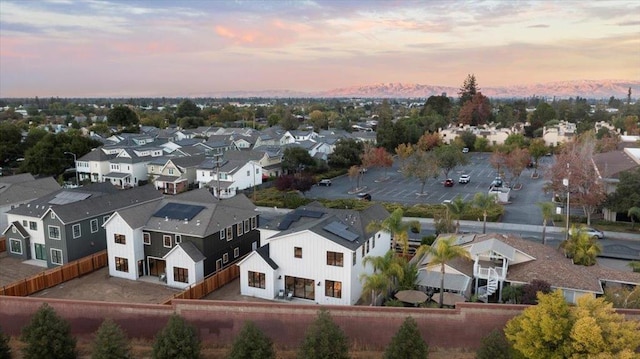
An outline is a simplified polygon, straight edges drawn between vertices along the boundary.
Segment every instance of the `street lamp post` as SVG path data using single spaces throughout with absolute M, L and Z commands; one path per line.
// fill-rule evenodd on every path
M 79 186 L 79 177 L 77 167 L 77 157 L 75 153 L 71 152 L 64 152 L 65 155 L 69 154 L 73 156 L 74 160 L 74 165 L 76 181 L 76 186 L 80 187 Z
M 569 235 L 569 231 L 570 209 L 570 198 L 569 177 L 570 174 L 569 169 L 569 163 L 567 163 L 567 177 L 562 180 L 563 184 L 566 188 L 567 199 L 566 208 L 566 227 L 565 240 L 568 240 Z

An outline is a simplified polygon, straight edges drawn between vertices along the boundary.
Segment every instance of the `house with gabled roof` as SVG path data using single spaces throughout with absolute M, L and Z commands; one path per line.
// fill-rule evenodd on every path
M 620 179 L 620 174 L 627 171 L 633 171 L 640 168 L 640 148 L 627 147 L 618 150 L 595 154 L 593 155 L 592 159 L 599 181 L 604 184 L 605 190 L 607 194 L 615 192 Z M 628 220 L 626 213 L 617 213 L 607 208 L 603 208 L 603 215 L 605 220 L 613 221 L 620 220 Z
M 368 256 L 383 256 L 390 248 L 390 233 L 382 231 L 371 233 L 366 230 L 366 225 L 372 221 L 382 221 L 390 215 L 381 205 L 377 204 L 360 211 L 327 208 L 316 202 L 297 209 L 274 221 L 270 225 L 261 226 L 261 247 L 239 262 L 241 294 L 271 300 L 288 296 L 312 303 L 327 305 L 354 305 L 363 295 L 361 276 L 373 273 L 371 264 L 364 265 L 364 258 Z
M 467 299 L 474 293 L 483 301 L 502 301 L 502 292 L 505 286 L 528 284 L 535 280 L 548 282 L 552 289 L 561 289 L 568 303 L 576 303 L 578 296 L 587 295 L 595 297 L 604 294 L 604 283 L 617 283 L 636 286 L 640 284 L 640 273 L 618 271 L 597 265 L 589 266 L 576 265 L 558 249 L 516 236 L 491 233 L 492 234 L 442 234 L 435 241 L 452 236 L 456 238 L 455 243 L 468 251 L 472 260 L 457 258 L 445 264 L 445 276 L 444 283 L 445 291 L 458 294 Z M 439 292 L 441 279 L 440 264 L 432 265 L 429 254 L 415 259 L 419 266 L 418 285 L 425 290 L 429 288 Z
M 144 204 L 117 211 L 104 224 L 107 239 L 109 270 L 111 276 L 135 280 L 141 277 L 155 277 L 166 282 L 170 287 L 183 288 L 196 283 L 211 274 L 227 267 L 254 249 L 258 248 L 259 241 L 258 218 L 254 205 L 244 196 L 239 196 L 223 201 L 216 199 L 207 189 L 200 189 L 169 197 L 157 202 Z
M 255 161 L 251 159 L 248 152 L 244 151 L 231 151 L 226 154 L 234 153 L 243 154 L 230 156 L 230 157 L 239 159 L 229 159 L 225 157 L 221 157 L 209 158 L 199 164 L 196 170 L 196 181 L 200 188 L 208 188 L 217 198 L 229 198 L 234 196 L 241 190 L 254 187 L 262 184 L 263 176 L 262 167 Z
M 152 181 L 156 189 L 161 190 L 163 193 L 175 195 L 197 185 L 197 169 L 205 159 L 205 155 L 195 155 L 193 156 L 186 156 L 166 158 L 148 163 L 147 171 L 152 177 Z
M 0 176 L 0 229 L 7 228 L 8 224 L 6 212 L 38 198 L 49 194 L 55 191 L 60 190 L 60 186 L 53 177 L 35 178 L 29 173 L 24 173 L 11 176 Z
M 122 191 L 108 183 L 97 183 L 74 189 L 63 189 L 39 198 L 12 210 L 7 213 L 9 224 L 3 233 L 15 250 L 10 250 L 9 255 L 28 260 L 34 260 L 44 266 L 55 267 L 106 249 L 105 233 L 101 226 L 115 210 L 161 199 L 163 195 L 150 186 L 142 186 Z

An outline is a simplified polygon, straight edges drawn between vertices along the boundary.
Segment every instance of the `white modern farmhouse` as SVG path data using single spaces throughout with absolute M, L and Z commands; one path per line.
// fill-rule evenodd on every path
M 368 222 L 385 220 L 390 214 L 380 205 L 374 205 L 362 211 L 326 208 L 319 204 L 313 203 L 302 208 L 298 208 L 267 226 L 261 226 L 261 247 L 254 251 L 238 263 L 240 270 L 241 294 L 268 299 L 297 298 L 318 304 L 339 305 L 353 305 L 360 299 L 362 292 L 361 273 L 371 274 L 373 270 L 371 265 L 363 266 L 363 258 L 367 256 L 383 256 L 390 248 L 390 234 L 384 232 L 368 233 L 366 229 Z

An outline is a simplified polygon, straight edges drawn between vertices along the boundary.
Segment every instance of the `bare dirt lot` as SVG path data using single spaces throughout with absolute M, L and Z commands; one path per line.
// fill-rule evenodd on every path
M 108 268 L 103 268 L 97 271 L 34 294 L 32 297 L 66 299 L 98 301 L 154 304 L 161 303 L 179 291 L 180 290 L 170 288 L 160 283 L 156 284 L 143 281 L 135 281 L 119 278 L 109 277 Z
M 7 252 L 2 252 L 0 255 L 0 286 L 4 286 L 17 281 L 22 280 L 46 270 L 46 268 L 36 266 L 22 263 L 23 260 L 11 257 L 8 256 Z

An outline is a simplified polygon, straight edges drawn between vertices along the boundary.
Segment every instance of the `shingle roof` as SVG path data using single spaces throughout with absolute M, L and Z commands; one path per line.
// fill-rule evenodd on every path
M 271 268 L 275 270 L 279 268 L 277 264 L 270 258 L 270 249 L 269 244 L 267 244 L 257 249 L 256 251 Z
M 593 162 L 596 167 L 601 178 L 605 179 L 608 178 L 619 178 L 619 173 L 629 170 L 640 167 L 640 165 L 633 160 L 628 154 L 623 151 L 613 151 L 609 152 L 596 154 L 593 157 Z
M 193 243 L 189 242 L 182 242 L 177 246 L 180 247 L 193 261 L 193 262 L 197 263 L 207 258 L 197 249 L 197 248 Z
M 8 182 L 3 180 L 15 176 L 9 176 L 7 177 L 0 177 L 0 205 L 13 204 L 35 199 L 49 194 L 55 191 L 60 190 L 60 186 L 54 178 L 48 177 L 37 179 L 33 179 L 32 176 L 30 180 L 26 176 L 24 181 L 16 182 Z

